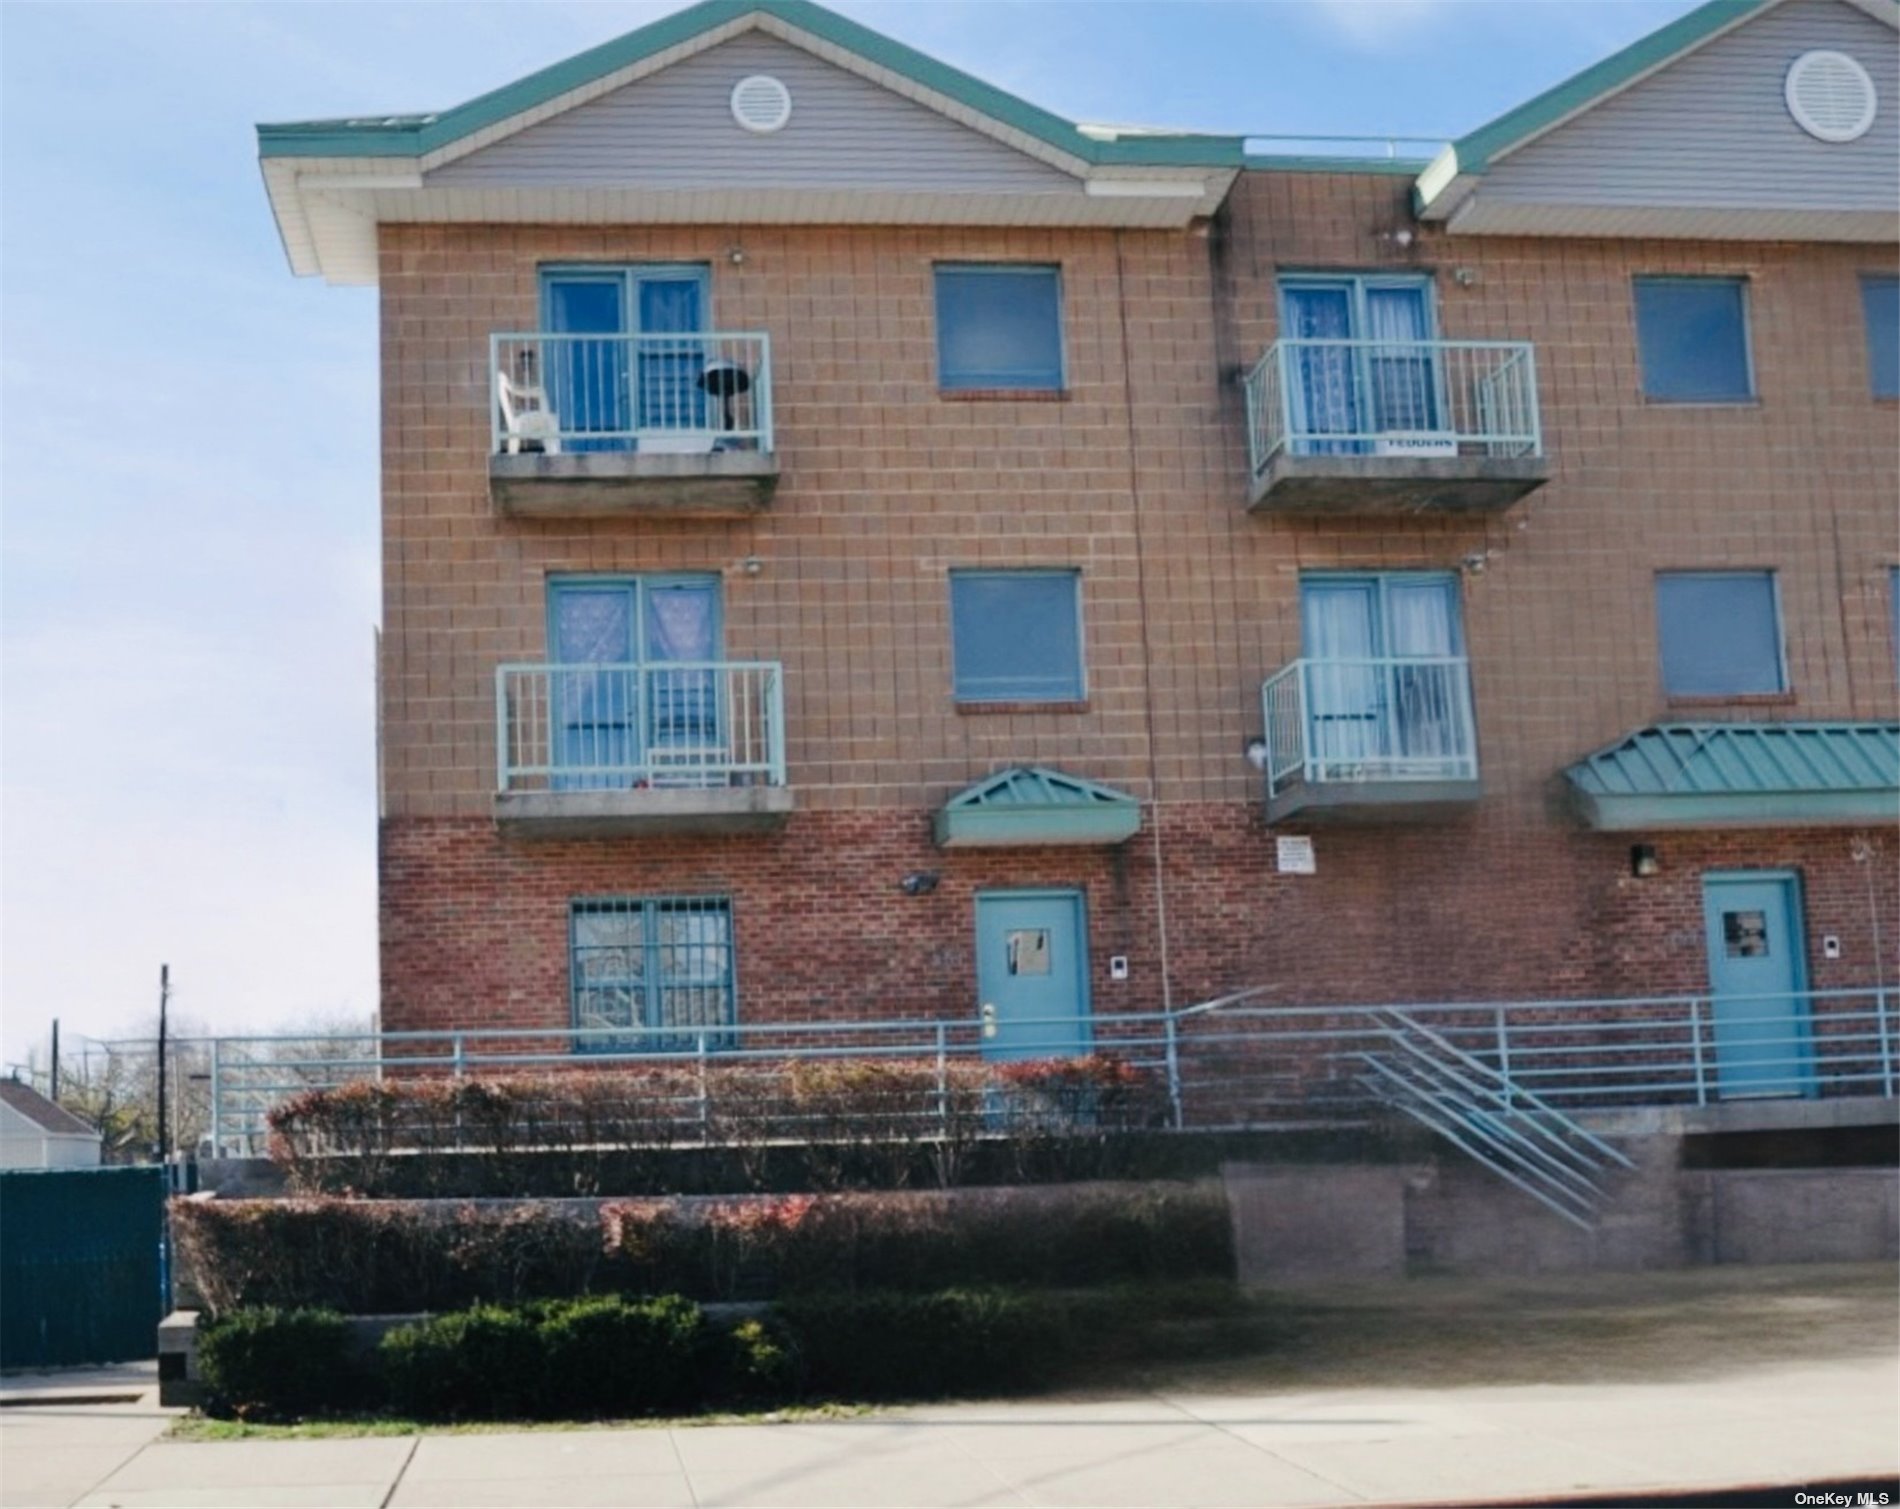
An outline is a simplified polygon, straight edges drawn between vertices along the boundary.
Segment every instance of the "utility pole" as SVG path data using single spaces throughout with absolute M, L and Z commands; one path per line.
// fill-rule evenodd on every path
M 169 1142 L 167 1114 L 167 1015 L 169 996 L 169 964 L 161 964 L 157 1049 L 157 1082 L 156 1129 L 158 1160 L 162 1166 L 169 1160 Z
M 52 1021 L 51 1036 L 50 1099 L 57 1104 L 60 1093 L 60 1049 L 59 1020 L 56 1016 Z

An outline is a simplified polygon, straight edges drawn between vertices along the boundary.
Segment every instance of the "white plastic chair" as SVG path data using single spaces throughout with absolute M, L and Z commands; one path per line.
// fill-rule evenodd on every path
M 496 370 L 497 395 L 506 434 L 504 446 L 507 455 L 521 454 L 524 442 L 538 446 L 544 454 L 559 454 L 561 450 L 559 417 L 549 406 L 545 390 L 539 386 L 514 382 L 504 370 Z

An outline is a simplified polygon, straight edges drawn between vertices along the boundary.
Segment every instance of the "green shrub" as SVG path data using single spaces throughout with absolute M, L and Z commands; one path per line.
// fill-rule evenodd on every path
M 704 1318 L 696 1304 L 675 1295 L 637 1301 L 604 1295 L 540 1308 L 537 1327 L 549 1383 L 548 1407 L 555 1418 L 622 1417 L 689 1410 L 698 1403 Z
M 198 1338 L 200 1371 L 214 1411 L 247 1419 L 295 1419 L 314 1414 L 343 1411 L 362 1412 L 374 1407 L 370 1374 L 355 1359 L 350 1328 L 342 1316 L 326 1310 L 264 1307 L 236 1311 L 202 1324 Z
M 950 1290 L 932 1294 L 871 1293 L 803 1296 L 783 1302 L 776 1310 L 787 1334 L 803 1391 L 811 1396 L 859 1401 L 927 1398 L 953 1394 L 979 1396 L 1016 1392 L 1046 1381 L 1060 1371 L 1071 1342 L 1063 1305 L 1044 1297 L 1002 1290 Z
M 795 1397 L 797 1386 L 796 1368 L 782 1324 L 776 1319 L 751 1318 L 741 1321 L 724 1332 L 713 1333 L 703 1353 L 702 1396 L 710 1403 L 749 1407 L 772 1406 Z
M 523 1309 L 483 1306 L 392 1329 L 377 1348 L 388 1398 L 396 1414 L 411 1418 L 437 1420 L 532 1418 L 545 1411 L 549 1392 L 544 1343 L 534 1316 Z

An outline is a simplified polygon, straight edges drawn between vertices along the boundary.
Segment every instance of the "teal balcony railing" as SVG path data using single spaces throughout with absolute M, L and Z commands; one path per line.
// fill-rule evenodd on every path
M 1285 339 L 1273 345 L 1244 381 L 1251 471 L 1259 480 L 1277 455 L 1445 459 L 1523 459 L 1543 456 L 1534 351 L 1530 343 L 1481 341 Z
M 493 454 L 615 452 L 691 455 L 736 450 L 770 453 L 774 449 L 770 339 L 764 332 L 690 332 L 647 334 L 571 334 L 527 332 L 491 336 L 492 449 Z
M 500 792 L 629 791 L 637 787 L 691 789 L 786 785 L 782 666 L 772 662 L 655 663 L 651 664 L 507 664 L 496 672 L 496 728 Z
M 1478 778 L 1478 761 L 1468 662 L 1463 656 L 1294 660 L 1262 685 L 1267 755 L 1266 773 L 1269 799 L 1294 785 L 1472 782 Z

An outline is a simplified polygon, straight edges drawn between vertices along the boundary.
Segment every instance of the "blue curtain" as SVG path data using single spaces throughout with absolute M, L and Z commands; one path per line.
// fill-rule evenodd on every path
M 628 668 L 557 672 L 552 689 L 553 764 L 563 770 L 550 781 L 556 790 L 599 789 L 629 786 L 639 694 L 635 678 L 634 587 L 630 584 L 562 588 L 555 592 L 553 610 L 554 656 L 557 664 Z
M 1294 392 L 1290 395 L 1296 429 L 1308 435 L 1355 434 L 1361 429 L 1353 350 L 1342 346 L 1295 346 L 1290 372 Z M 1348 285 L 1289 287 L 1283 293 L 1284 335 L 1295 340 L 1346 341 L 1353 335 L 1352 292 Z M 1363 448 L 1348 442 L 1306 440 L 1293 446 L 1299 454 L 1340 454 Z
M 638 353 L 637 428 L 643 431 L 698 431 L 710 428 L 707 397 L 699 383 L 705 360 L 704 341 L 696 339 L 641 340 Z M 703 332 L 702 284 L 697 275 L 676 277 L 642 276 L 637 279 L 638 330 L 644 337 Z
M 601 432 L 602 439 L 569 438 L 566 448 L 583 451 L 627 448 L 625 438 L 605 438 L 629 430 L 626 353 L 621 342 L 597 340 L 560 340 L 549 343 L 549 359 L 543 363 L 550 383 L 550 404 L 564 432 Z M 627 330 L 624 285 L 618 274 L 549 278 L 545 293 L 549 331 L 563 335 L 618 335 Z

